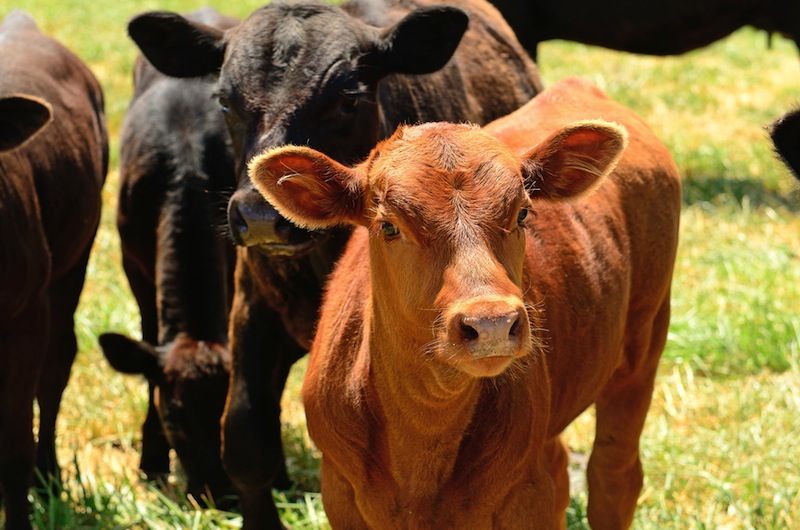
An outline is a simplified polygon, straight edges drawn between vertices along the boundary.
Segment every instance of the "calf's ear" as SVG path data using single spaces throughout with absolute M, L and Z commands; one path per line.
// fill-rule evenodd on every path
M 105 333 L 100 335 L 99 342 L 104 355 L 112 367 L 119 372 L 127 374 L 143 375 L 147 378 L 153 380 L 160 376 L 159 355 L 156 349 L 146 341 L 137 341 L 117 333 Z
M 285 146 L 270 150 L 254 158 L 249 165 L 249 176 L 256 189 L 285 217 L 300 227 L 315 229 L 327 228 L 342 224 L 363 224 L 364 206 L 364 193 L 362 181 L 356 171 L 340 164 L 323 154 L 307 147 Z
M 469 23 L 469 16 L 460 9 L 448 6 L 436 6 L 417 9 L 409 14 L 394 26 L 384 31 L 379 41 L 377 53 L 371 56 L 372 65 L 382 74 L 396 73 L 413 74 L 425 74 L 434 72 L 445 66 L 456 50 Z
M 522 173 L 531 198 L 568 199 L 583 195 L 595 188 L 615 167 L 627 144 L 627 131 L 619 125 L 597 120 L 574 123 L 556 132 L 533 149 L 523 158 Z
M 770 135 L 777 153 L 793 173 L 796 178 L 800 179 L 800 107 L 784 116 L 773 124 L 770 130 Z
M 132 19 L 128 26 L 129 34 L 145 56 L 158 70 L 167 75 L 180 78 L 197 77 L 217 73 L 222 66 L 225 50 L 224 31 L 199 23 L 190 21 L 176 13 L 161 11 L 154 11 L 141 14 Z
M 16 148 L 32 137 L 52 119 L 51 106 L 43 100 L 28 95 L 14 95 L 0 98 L 0 152 Z

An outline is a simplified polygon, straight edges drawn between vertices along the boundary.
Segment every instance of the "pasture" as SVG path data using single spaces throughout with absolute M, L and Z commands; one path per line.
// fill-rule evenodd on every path
M 680 249 L 674 283 L 672 325 L 642 445 L 646 479 L 633 527 L 646 529 L 687 528 L 800 528 L 800 357 L 800 192 L 787 170 L 774 159 L 764 126 L 800 102 L 800 63 L 795 45 L 776 36 L 769 51 L 765 34 L 746 29 L 706 49 L 676 58 L 640 57 L 563 42 L 545 43 L 539 50 L 541 72 L 546 85 L 571 74 L 592 80 L 618 101 L 635 109 L 669 146 L 685 180 Z M 124 30 L 129 17 L 148 9 L 190 10 L 208 3 L 230 15 L 245 16 L 262 2 L 246 0 L 232 7 L 221 1 L 159 0 L 105 2 L 29 0 L 17 5 L 32 13 L 44 31 L 63 42 L 88 63 L 104 87 L 113 161 L 104 193 L 104 211 L 76 320 L 80 349 L 59 417 L 58 450 L 67 485 L 60 499 L 34 503 L 34 525 L 40 528 L 198 528 L 237 528 L 242 524 L 239 515 L 211 510 L 201 511 L 180 496 L 180 477 L 159 488 L 144 483 L 137 474 L 140 427 L 147 404 L 145 380 L 113 373 L 97 348 L 97 335 L 112 330 L 139 336 L 138 312 L 120 266 L 119 241 L 114 223 L 117 188 L 118 134 L 131 93 L 131 70 L 136 51 Z M 283 402 L 284 435 L 296 491 L 276 495 L 286 523 L 294 528 L 328 528 L 318 492 L 318 458 L 306 434 L 299 392 L 304 364 L 301 360 L 292 376 Z M 570 427 L 566 437 L 578 467 L 590 450 L 593 431 L 591 410 Z M 586 528 L 584 486 L 576 479 L 569 517 L 570 528 Z M 14 1 L 1 4 L 0 18 L 10 10 Z

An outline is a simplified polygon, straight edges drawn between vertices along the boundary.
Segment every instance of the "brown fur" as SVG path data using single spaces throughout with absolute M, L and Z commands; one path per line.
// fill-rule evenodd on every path
M 306 148 L 286 147 L 266 154 L 251 164 L 251 177 L 259 190 L 289 218 L 309 223 L 340 222 L 342 217 L 302 198 L 338 180 L 364 200 L 345 216 L 358 227 L 329 282 L 302 394 L 311 435 L 323 454 L 321 492 L 333 528 L 563 528 L 569 498 L 565 451 L 558 434 L 593 402 L 597 408 L 597 434 L 589 468 L 589 519 L 593 528 L 628 528 L 643 480 L 637 447 L 669 321 L 669 293 L 677 242 L 680 188 L 678 173 L 666 149 L 632 112 L 610 101 L 597 89 L 574 79 L 556 85 L 519 110 L 482 128 L 441 124 L 401 129 L 355 168 L 346 168 Z M 488 355 L 462 335 L 465 323 L 524 303 L 523 331 L 510 329 L 507 342 L 494 342 Z M 301 173 L 308 185 L 284 188 L 282 175 Z M 387 221 L 399 226 L 400 237 L 381 235 Z M 301 158 L 326 167 L 324 172 L 302 167 Z M 531 209 L 522 229 L 517 222 L 524 207 Z
M 72 52 L 39 31 L 34 21 L 25 14 L 14 10 L 0 23 L 0 98 L 12 94 L 29 94 L 48 103 L 53 119 L 42 131 L 18 149 L 0 153 L 0 491 L 5 507 L 8 530 L 29 529 L 27 493 L 33 477 L 34 453 L 39 473 L 47 480 L 60 478 L 55 453 L 55 426 L 61 398 L 77 348 L 72 319 L 83 284 L 88 257 L 100 217 L 101 189 L 108 166 L 108 148 L 101 87 L 85 65 Z M 35 397 L 40 409 L 37 447 L 33 438 L 33 402 Z M 4 114 L 0 121 L 10 118 Z

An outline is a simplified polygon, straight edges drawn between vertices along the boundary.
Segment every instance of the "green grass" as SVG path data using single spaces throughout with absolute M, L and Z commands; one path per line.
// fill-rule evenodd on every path
M 767 50 L 765 34 L 743 30 L 709 48 L 676 58 L 639 57 L 560 41 L 540 46 L 540 68 L 547 84 L 572 74 L 594 81 L 616 99 L 638 111 L 668 145 L 685 177 L 681 240 L 673 290 L 672 326 L 651 413 L 642 441 L 646 480 L 634 527 L 647 529 L 724 528 L 800 528 L 800 360 L 800 194 L 786 170 L 774 159 L 764 126 L 800 101 L 800 64 L 792 43 L 776 37 L 773 50 Z M 35 500 L 34 522 L 38 528 L 216 529 L 241 527 L 239 515 L 200 509 L 180 495 L 183 485 L 179 469 L 161 489 L 144 483 L 138 475 L 139 427 L 147 404 L 144 381 L 112 373 L 97 348 L 96 335 L 112 329 L 138 335 L 138 314 L 120 267 L 119 241 L 114 226 L 117 186 L 118 133 L 131 93 L 131 68 L 136 50 L 125 34 L 125 23 L 133 14 L 149 9 L 190 10 L 203 5 L 186 0 L 90 2 L 83 0 L 26 0 L 25 7 L 48 33 L 61 40 L 87 61 L 104 86 L 112 146 L 112 167 L 104 193 L 105 208 L 77 318 L 80 351 L 59 417 L 58 448 L 67 486 L 60 499 Z M 304 361 L 294 369 L 284 401 L 284 434 L 291 473 L 298 485 L 297 491 L 275 495 L 285 522 L 293 528 L 328 528 L 318 493 L 318 454 L 308 439 L 299 393 Z M 565 433 L 574 453 L 586 454 L 592 445 L 592 414 L 589 410 Z M 569 512 L 569 528 L 585 528 L 585 491 L 577 482 Z M 261 2 L 246 0 L 231 7 L 219 0 L 207 2 L 240 17 L 247 14 Z M 0 17 L 10 9 L 3 3 Z

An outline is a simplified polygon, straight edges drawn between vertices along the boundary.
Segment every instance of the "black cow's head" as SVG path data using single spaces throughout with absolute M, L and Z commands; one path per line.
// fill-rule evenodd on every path
M 238 162 L 239 184 L 228 206 L 229 223 L 234 239 L 242 245 L 259 245 L 268 253 L 290 254 L 313 245 L 311 236 L 283 219 L 253 188 L 247 177 L 246 165 L 252 157 L 268 148 L 290 143 L 311 146 L 342 162 L 351 163 L 365 156 L 386 131 L 381 131 L 382 110 L 377 99 L 377 83 L 390 74 L 426 74 L 441 69 L 453 55 L 468 24 L 467 15 L 459 9 L 443 6 L 418 9 L 393 24 L 369 25 L 361 20 L 390 16 L 386 13 L 364 14 L 359 18 L 341 8 L 314 3 L 275 3 L 255 11 L 245 22 L 226 32 L 195 23 L 171 12 L 151 12 L 134 18 L 128 31 L 150 61 L 162 72 L 177 77 L 199 76 L 219 71 L 217 94 L 231 134 Z M 414 95 L 400 94 L 396 97 L 410 98 Z
M 13 95 L 0 98 L 0 152 L 17 148 L 34 135 L 50 121 L 52 114 L 50 105 L 36 97 L 25 95 Z
M 166 346 L 155 347 L 144 341 L 137 341 L 117 333 L 107 333 L 100 336 L 99 341 L 105 356 L 114 369 L 122 373 L 144 375 L 155 388 L 156 406 L 169 443 L 175 450 L 187 476 L 189 493 L 198 500 L 211 499 L 220 507 L 231 501 L 231 484 L 222 467 L 220 456 L 221 448 L 220 423 L 228 386 L 230 357 L 227 348 L 223 344 L 192 340 L 187 334 L 180 334 Z
M 778 154 L 797 178 L 800 179 L 800 108 L 790 112 L 774 123 L 771 129 L 770 134 Z

